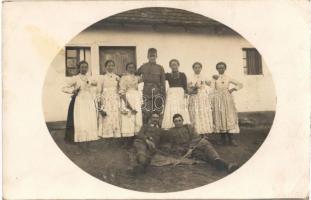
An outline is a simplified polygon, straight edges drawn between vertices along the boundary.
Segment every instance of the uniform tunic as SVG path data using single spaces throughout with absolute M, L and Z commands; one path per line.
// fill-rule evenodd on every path
M 219 133 L 224 132 L 235 133 L 239 133 L 240 131 L 238 123 L 238 119 L 237 112 L 232 94 L 228 91 L 231 84 L 232 85 L 238 90 L 240 89 L 244 86 L 243 85 L 237 81 L 225 75 L 219 75 L 218 79 L 213 81 L 212 83 L 214 90 L 214 94 L 212 100 L 213 115 L 215 127 L 215 132 Z
M 146 140 L 152 141 L 155 146 L 156 150 L 160 146 L 161 142 L 164 138 L 163 137 L 163 130 L 156 125 L 150 124 L 145 124 L 147 125 L 143 125 L 143 126 L 139 132 L 135 137 L 134 144 L 134 148 L 136 155 L 137 165 L 145 167 L 150 164 L 150 162 L 154 154 L 156 153 L 154 149 L 149 148 L 146 142 Z
M 185 125 L 179 128 L 172 128 L 168 131 L 165 131 L 156 126 L 148 125 L 144 125 L 134 141 L 134 148 L 136 151 L 136 158 L 138 162 L 137 164 L 145 169 L 150 163 L 152 158 L 156 152 L 154 149 L 150 149 L 145 141 L 148 139 L 154 142 L 155 149 L 161 149 L 167 152 L 178 156 L 182 156 L 191 148 L 195 147 L 191 155 L 192 157 L 200 159 L 206 161 L 215 161 L 216 159 L 220 159 L 220 157 L 212 145 L 209 141 L 200 137 L 190 125 Z
M 143 105 L 142 109 L 143 113 L 143 121 L 145 125 L 147 123 L 149 118 L 152 111 L 156 111 L 160 113 L 163 111 L 163 108 L 165 100 L 165 74 L 164 70 L 162 66 L 155 63 L 151 63 L 149 62 L 144 64 L 138 69 L 137 74 L 142 76 L 143 82 L 144 82 L 143 93 Z
M 193 152 L 192 153 L 192 157 L 200 159 L 206 161 L 213 161 L 220 158 L 218 154 L 211 143 L 207 140 L 206 139 L 202 139 L 195 131 L 195 130 L 192 126 L 188 125 L 184 125 L 181 127 L 175 127 L 170 129 L 167 134 L 168 141 L 171 145 L 170 150 L 171 148 L 171 152 L 177 155 L 181 156 L 185 154 L 189 149 L 190 148 L 194 148 Z
M 170 88 L 168 88 L 166 96 L 165 108 L 163 118 L 162 124 L 162 128 L 167 129 L 174 127 L 174 125 L 172 119 L 175 114 L 181 114 L 183 117 L 185 125 L 186 124 L 190 124 L 190 119 L 187 104 L 187 99 L 185 98 L 185 94 L 187 91 L 187 79 L 185 74 L 181 72 L 177 72 L 179 73 L 167 73 L 166 76 L 166 80 L 168 81 L 169 85 Z

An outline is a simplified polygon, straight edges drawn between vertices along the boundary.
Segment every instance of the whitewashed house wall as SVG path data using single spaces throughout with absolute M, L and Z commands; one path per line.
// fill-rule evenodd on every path
M 81 46 L 90 47 L 91 51 L 87 53 L 86 58 L 90 64 L 90 70 L 93 77 L 99 76 L 99 46 L 136 46 L 136 59 L 138 67 L 147 61 L 147 52 L 148 48 L 153 47 L 158 50 L 158 58 L 157 62 L 163 66 L 166 72 L 170 71 L 168 64 L 170 59 L 175 58 L 180 61 L 180 71 L 185 72 L 188 77 L 192 74 L 192 64 L 197 61 L 203 64 L 203 73 L 209 78 L 216 73 L 215 64 L 220 61 L 227 62 L 227 69 L 226 74 L 243 83 L 244 88 L 234 94 L 236 105 L 239 112 L 275 111 L 276 99 L 272 77 L 263 59 L 263 75 L 248 75 L 244 74 L 244 64 L 242 48 L 253 48 L 251 44 L 238 34 L 224 34 L 212 32 L 207 30 L 195 31 L 190 32 L 180 27 L 164 27 L 157 29 L 147 26 L 133 26 L 131 27 L 98 27 L 86 29 L 70 41 L 67 46 Z M 51 65 L 46 77 L 43 94 L 44 114 L 47 122 L 66 120 L 68 106 L 70 99 L 70 95 L 62 93 L 61 89 L 65 84 L 66 79 L 65 74 L 65 46 L 55 58 Z

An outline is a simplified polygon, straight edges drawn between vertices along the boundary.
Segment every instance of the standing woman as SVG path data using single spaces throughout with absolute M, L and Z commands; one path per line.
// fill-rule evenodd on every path
M 238 117 L 237 112 L 233 98 L 232 92 L 236 91 L 242 88 L 243 86 L 242 84 L 229 77 L 225 75 L 225 71 L 227 67 L 224 62 L 220 62 L 215 65 L 219 75 L 213 75 L 214 80 L 213 82 L 215 90 L 213 100 L 213 113 L 215 128 L 215 132 L 221 134 L 221 140 L 223 144 L 226 144 L 226 135 L 229 143 L 234 146 L 238 146 L 237 145 L 232 136 L 240 132 L 238 122 Z M 230 88 L 231 84 L 235 87 Z
M 115 68 L 115 64 L 113 60 L 107 60 L 105 63 L 106 73 L 102 78 L 99 90 L 100 90 L 100 103 L 99 107 L 101 111 L 106 113 L 106 115 L 99 115 L 99 136 L 105 138 L 117 137 L 115 138 L 121 137 L 120 120 L 120 106 L 119 85 L 120 77 L 113 72 Z
M 190 95 L 189 100 L 189 109 L 190 119 L 195 129 L 198 134 L 208 134 L 213 133 L 213 121 L 211 105 L 206 86 L 208 86 L 212 83 L 209 81 L 201 74 L 202 64 L 198 62 L 195 62 L 192 67 L 194 72 L 188 83 L 188 90 Z
M 127 74 L 122 76 L 120 80 L 120 86 L 119 91 L 121 98 L 122 103 L 121 110 L 121 129 L 122 137 L 130 137 L 136 135 L 139 131 L 142 125 L 142 112 L 141 108 L 142 104 L 142 94 L 138 90 L 138 84 L 143 81 L 140 76 L 135 76 L 136 70 L 136 65 L 133 63 L 127 63 L 126 68 Z
M 73 94 L 72 99 L 69 106 L 67 119 L 67 123 L 65 135 L 65 140 L 69 142 L 82 142 L 96 140 L 98 139 L 97 130 L 97 119 L 96 106 L 91 91 L 91 87 L 96 85 L 95 81 L 91 80 L 91 76 L 87 75 L 88 69 L 88 64 L 85 60 L 78 63 L 79 73 L 78 75 L 71 77 L 69 82 L 67 86 L 63 88 L 64 92 Z
M 172 59 L 171 61 L 170 59 L 169 65 L 172 71 L 171 73 L 166 73 L 166 80 L 168 81 L 169 85 L 169 89 L 167 90 L 165 107 L 162 124 L 162 128 L 167 129 L 174 127 L 174 125 L 172 119 L 175 114 L 181 114 L 186 124 L 190 124 L 190 120 L 187 105 L 186 99 L 187 91 L 187 78 L 185 74 L 179 71 L 180 62 L 176 59 Z

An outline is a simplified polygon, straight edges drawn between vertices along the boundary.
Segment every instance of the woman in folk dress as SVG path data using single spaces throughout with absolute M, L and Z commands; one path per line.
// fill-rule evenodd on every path
M 113 137 L 117 138 L 121 137 L 120 118 L 120 106 L 119 85 L 120 77 L 112 72 L 115 70 L 115 64 L 113 60 L 108 60 L 105 62 L 106 74 L 102 76 L 100 87 L 100 104 L 99 106 L 100 110 L 106 113 L 106 116 L 99 114 L 99 136 L 103 138 L 109 138 Z
M 219 75 L 213 75 L 214 80 L 213 83 L 214 91 L 214 95 L 212 103 L 213 107 L 213 115 L 215 127 L 215 132 L 221 134 L 221 140 L 223 144 L 226 144 L 226 135 L 229 143 L 234 146 L 238 146 L 237 145 L 232 136 L 240 132 L 238 121 L 238 117 L 237 112 L 233 98 L 232 92 L 236 91 L 242 88 L 243 86 L 242 84 L 226 75 L 225 76 L 226 64 L 223 62 L 219 62 L 216 66 Z M 235 87 L 230 88 L 231 84 Z
M 189 100 L 189 109 L 190 119 L 195 129 L 198 134 L 208 134 L 213 133 L 213 119 L 212 114 L 211 103 L 208 94 L 207 87 L 212 83 L 209 81 L 201 74 L 202 67 L 202 63 L 197 62 L 192 65 L 194 73 L 190 78 L 188 84 L 188 90 L 190 95 Z
M 96 81 L 92 80 L 90 76 L 86 74 L 88 70 L 88 63 L 84 61 L 80 61 L 78 65 L 80 73 L 78 75 L 71 77 L 69 82 L 67 86 L 63 88 L 64 92 L 73 94 L 69 107 L 67 119 L 67 123 L 65 136 L 65 140 L 71 142 L 81 142 L 97 140 L 98 139 L 97 130 L 97 119 L 96 106 L 95 101 L 91 92 L 91 87 L 96 85 Z
M 186 124 L 190 124 L 190 119 L 188 110 L 187 105 L 187 101 L 186 97 L 187 93 L 187 79 L 186 75 L 178 70 L 179 66 L 180 65 L 178 60 L 176 59 L 172 59 L 169 63 L 170 69 L 171 67 L 172 72 L 166 74 L 166 80 L 167 80 L 169 84 L 169 88 L 167 91 L 166 96 L 166 100 L 163 118 L 162 124 L 162 128 L 167 129 L 174 127 L 174 124 L 172 119 L 175 114 L 181 114 L 183 117 L 185 125 Z
M 121 98 L 122 103 L 121 110 L 121 129 L 122 137 L 130 137 L 136 135 L 139 131 L 142 125 L 142 112 L 141 108 L 142 102 L 142 95 L 140 91 L 138 91 L 138 84 L 142 81 L 141 77 L 135 76 L 136 68 L 135 63 L 128 63 L 126 66 L 127 74 L 122 76 L 120 80 L 120 86 L 119 91 Z

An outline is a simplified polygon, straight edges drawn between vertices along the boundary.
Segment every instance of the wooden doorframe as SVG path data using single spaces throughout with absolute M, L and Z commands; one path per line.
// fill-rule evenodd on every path
M 99 74 L 101 74 L 101 66 L 102 68 L 101 61 L 101 53 L 102 49 L 106 48 L 109 49 L 130 49 L 134 51 L 134 60 L 136 67 L 137 70 L 137 47 L 132 45 L 130 46 L 119 46 L 121 45 L 113 46 L 111 45 L 107 46 L 101 45 L 99 46 L 98 47 L 99 63 Z

